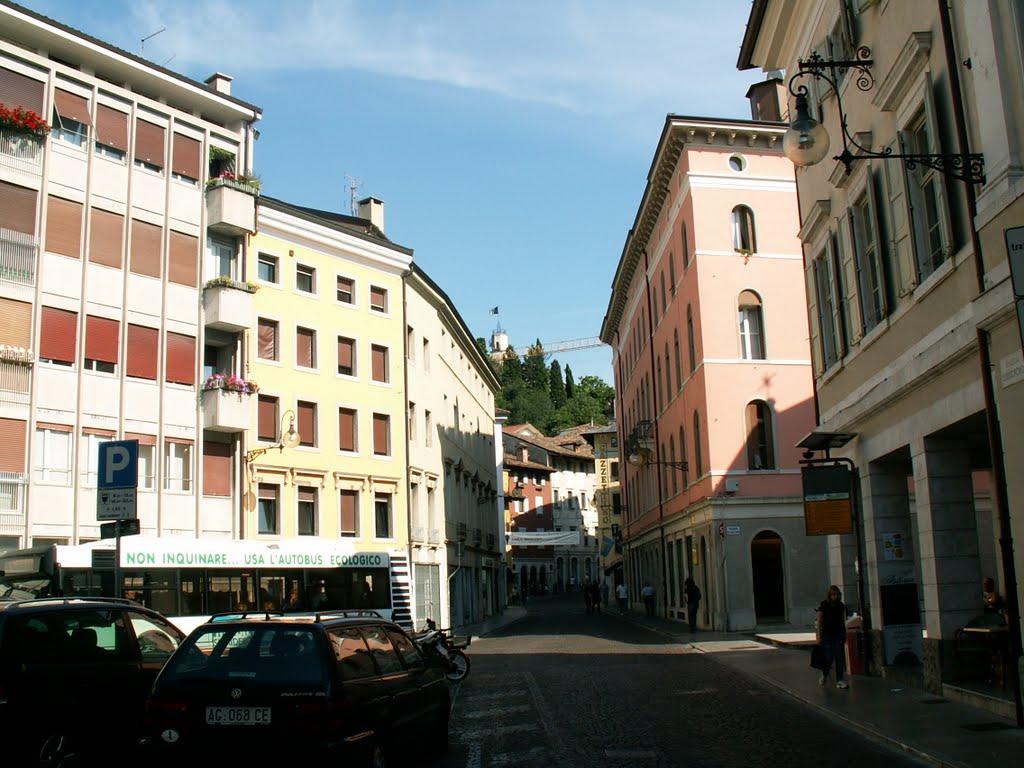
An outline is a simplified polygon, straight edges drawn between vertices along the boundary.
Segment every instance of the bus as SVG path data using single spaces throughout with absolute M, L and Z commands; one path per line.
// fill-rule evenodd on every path
M 370 609 L 411 631 L 411 592 L 407 554 L 400 552 L 358 552 L 349 543 L 316 539 L 295 539 L 267 542 L 133 535 L 120 538 L 120 584 L 114 585 L 115 538 L 76 545 L 46 545 L 0 553 L 0 597 L 27 598 L 53 596 L 113 596 L 130 598 L 163 614 L 186 633 L 215 613 L 263 610 L 305 612 L 350 609 Z

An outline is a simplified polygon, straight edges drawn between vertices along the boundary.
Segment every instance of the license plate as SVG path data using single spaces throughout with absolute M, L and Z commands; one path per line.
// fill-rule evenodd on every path
M 271 707 L 206 707 L 206 724 L 211 725 L 265 725 L 271 723 Z

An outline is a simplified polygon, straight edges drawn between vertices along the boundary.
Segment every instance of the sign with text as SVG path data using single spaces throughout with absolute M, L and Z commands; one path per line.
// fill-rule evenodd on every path
M 853 523 L 851 489 L 851 477 L 849 468 L 842 464 L 808 465 L 802 468 L 806 535 L 849 534 L 853 532 Z
M 110 521 L 131 520 L 137 518 L 138 452 L 138 440 L 133 440 L 101 442 L 98 447 L 97 490 L 96 512 L 98 521 Z

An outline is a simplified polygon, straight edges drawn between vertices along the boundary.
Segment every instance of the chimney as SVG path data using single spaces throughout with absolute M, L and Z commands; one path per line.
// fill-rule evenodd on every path
M 229 75 L 220 72 L 216 72 L 204 81 L 208 86 L 217 92 L 226 95 L 230 95 L 231 89 L 230 84 L 233 78 Z
M 380 200 L 372 197 L 368 197 L 358 202 L 358 218 L 367 219 L 382 232 L 384 232 L 384 203 Z
M 781 73 L 777 72 L 771 72 L 767 79 L 751 86 L 748 90 L 746 96 L 750 101 L 752 119 L 762 121 L 788 121 L 788 103 Z

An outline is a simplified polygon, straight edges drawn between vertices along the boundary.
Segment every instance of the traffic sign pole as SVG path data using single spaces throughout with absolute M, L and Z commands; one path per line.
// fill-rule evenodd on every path
M 113 597 L 122 597 L 121 580 L 121 537 L 124 530 L 123 521 L 137 520 L 138 455 L 139 440 L 107 441 L 99 445 L 97 476 L 97 520 L 114 520 L 115 530 L 115 548 L 113 568 Z

